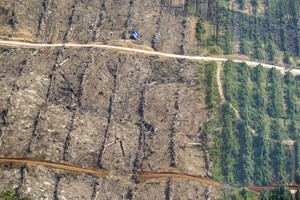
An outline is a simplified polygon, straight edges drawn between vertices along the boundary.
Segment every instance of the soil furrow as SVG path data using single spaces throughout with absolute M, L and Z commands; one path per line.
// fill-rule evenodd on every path
M 135 17 L 136 13 L 135 9 L 136 5 L 136 1 L 134 0 L 130 0 L 129 3 L 129 8 L 126 23 L 125 21 L 125 26 L 124 39 L 128 39 L 129 38 L 128 33 L 129 32 L 134 29 L 135 29 Z
M 16 0 L 13 4 L 12 18 L 10 22 L 11 24 L 12 32 L 12 36 L 14 36 L 15 31 L 16 33 L 17 27 L 17 22 L 18 24 L 16 17 L 16 4 L 15 6 L 16 2 Z
M 140 92 L 139 105 L 138 107 L 139 121 L 137 124 L 139 125 L 139 134 L 138 145 L 138 149 L 136 153 L 133 167 L 133 171 L 134 177 L 132 178 L 136 179 L 135 173 L 139 170 L 141 163 L 140 158 L 141 156 L 144 143 L 144 133 L 143 129 L 142 122 L 144 119 L 144 104 L 145 100 L 144 97 L 145 89 L 146 87 L 144 83 Z
M 55 183 L 54 190 L 53 199 L 55 200 L 59 200 L 58 196 L 59 192 L 58 193 L 59 187 L 59 183 L 61 179 L 62 176 L 60 174 L 56 174 L 55 177 Z
M 200 124 L 198 129 L 198 133 L 200 140 L 200 144 L 204 146 L 202 149 L 204 157 L 204 161 L 205 165 L 206 175 L 209 176 L 209 174 L 211 166 L 209 156 L 209 148 L 210 150 L 209 143 L 209 136 L 213 133 L 210 133 L 206 135 L 203 134 L 203 128 L 205 125 L 205 124 L 209 123 L 209 121 L 213 118 L 209 118 L 207 121 L 202 124 Z
M 80 82 L 78 93 L 77 95 L 78 101 L 78 107 L 82 107 L 82 98 L 84 90 L 84 86 L 86 79 L 86 75 L 89 68 L 90 64 L 93 64 L 93 57 L 92 53 L 93 54 L 91 49 L 89 49 L 89 60 L 86 64 L 82 74 L 81 73 Z
M 185 47 L 186 41 L 187 40 L 186 37 L 186 32 L 187 22 L 187 18 L 183 20 L 181 21 L 183 22 L 181 22 L 183 30 L 182 29 L 181 35 L 182 39 L 181 37 L 181 43 L 179 47 L 179 51 L 181 55 L 184 55 L 186 51 Z
M 23 165 L 22 167 L 21 165 L 20 172 L 20 182 L 17 188 L 16 189 L 16 194 L 18 198 L 21 198 L 23 195 L 22 186 L 23 186 L 25 182 L 26 170 L 27 170 L 25 165 Z
M 159 51 L 160 47 L 160 44 L 158 44 L 158 40 L 160 35 L 162 23 L 163 10 L 164 8 L 163 9 L 164 0 L 162 0 L 160 11 L 160 14 L 156 23 L 157 24 L 157 28 L 155 33 L 154 34 L 151 42 L 151 46 L 155 51 Z
M 40 16 L 39 15 L 38 24 L 38 28 L 36 36 L 38 38 L 40 35 L 41 27 L 43 23 L 43 21 L 47 14 L 47 9 L 48 11 L 49 5 L 51 0 L 43 0 L 42 4 L 43 10 Z
M 42 109 L 40 109 L 37 114 L 34 121 L 32 134 L 31 139 L 29 143 L 29 145 L 27 151 L 28 153 L 32 153 L 33 150 L 35 146 L 36 139 L 38 138 L 38 134 L 37 130 L 38 124 L 40 120 L 40 116 L 42 111 Z
M 98 196 L 99 192 L 99 188 L 101 187 L 101 183 L 98 183 L 102 180 L 98 181 L 95 177 L 94 185 L 93 183 L 93 189 L 92 193 L 91 200 L 96 200 Z
M 106 0 L 103 0 L 100 6 L 100 10 L 98 12 L 98 16 L 97 20 L 95 24 L 96 24 L 93 29 L 93 34 L 92 41 L 95 42 L 96 42 L 98 37 L 99 37 L 99 29 L 101 29 L 104 23 L 106 16 L 107 9 L 105 4 L 106 2 Z
M 175 112 L 172 116 L 171 133 L 170 148 L 171 166 L 174 167 L 177 165 L 177 156 L 175 150 L 174 144 L 175 144 L 176 131 L 176 127 L 177 115 L 179 111 L 179 92 L 180 91 L 176 90 L 175 95 L 175 102 L 174 104 Z
M 89 59 L 87 63 L 86 63 L 83 71 L 81 75 L 80 76 L 80 81 L 79 88 L 76 95 L 77 99 L 77 106 L 73 110 L 72 116 L 68 132 L 65 142 L 64 147 L 63 160 L 66 161 L 68 160 L 69 152 L 69 147 L 71 143 L 72 135 L 72 133 L 74 129 L 76 118 L 78 114 L 79 110 L 82 106 L 82 98 L 84 90 L 84 84 L 86 79 L 86 75 L 90 65 L 94 62 L 92 49 L 91 48 L 88 50 L 89 54 Z
M 64 42 L 67 42 L 68 40 L 69 32 L 70 32 L 73 21 L 74 16 L 76 9 L 77 4 L 77 0 L 75 0 L 73 5 L 71 9 L 72 9 L 71 12 L 68 23 L 66 32 L 65 33 L 63 39 Z
M 43 111 L 44 107 L 46 107 L 50 97 L 52 89 L 55 80 L 56 72 L 57 74 L 59 63 L 58 65 L 61 55 L 61 51 L 60 49 L 57 53 L 57 56 L 56 63 L 53 67 L 52 72 L 50 76 L 50 80 L 47 92 L 46 98 L 46 102 L 38 111 L 33 124 L 33 128 L 32 135 L 29 142 L 27 151 L 28 153 L 32 153 L 34 148 L 36 144 L 36 141 L 39 135 L 37 130 L 40 119 L 41 114 Z
M 57 57 L 56 62 L 53 67 L 52 72 L 50 76 L 50 80 L 48 88 L 47 94 L 46 96 L 48 102 L 49 100 L 49 99 L 51 96 L 52 89 L 55 81 L 55 77 L 57 72 L 59 68 L 59 65 L 62 54 L 62 50 L 59 50 L 57 53 Z
M 148 76 L 141 87 L 140 92 L 138 109 L 137 111 L 139 116 L 139 120 L 136 124 L 140 127 L 139 128 L 138 149 L 136 153 L 136 154 L 133 167 L 133 177 L 136 181 L 136 174 L 139 169 L 140 171 L 141 165 L 141 158 L 143 153 L 146 153 L 147 149 L 151 152 L 152 150 L 151 146 L 149 145 L 147 141 L 147 137 L 146 133 L 150 133 L 150 135 L 154 134 L 155 129 L 152 124 L 146 122 L 144 116 L 145 95 L 146 90 L 149 79 L 152 73 L 151 70 Z
M 71 143 L 71 135 L 74 129 L 75 120 L 78 112 L 78 108 L 75 108 L 73 111 L 72 117 L 71 120 L 70 125 L 66 139 L 64 145 L 63 159 L 64 161 L 68 161 L 67 158 L 68 160 L 69 152 L 69 147 Z
M 165 199 L 168 200 L 172 200 L 173 198 L 173 190 L 174 182 L 173 178 L 170 178 L 168 182 L 167 181 L 167 186 L 165 192 Z
M 0 126 L 0 146 L 1 148 L 3 133 L 4 135 L 3 127 L 6 126 L 7 126 L 7 117 L 8 111 L 9 111 L 7 107 L 3 109 L 0 113 L 0 118 L 1 116 L 0 123 L 1 121 Z M 9 105 L 9 102 L 8 103 Z
M 104 135 L 104 139 L 103 139 L 99 154 L 98 159 L 98 167 L 102 169 L 104 167 L 102 162 L 102 158 L 105 150 L 106 148 L 105 144 L 106 145 L 109 133 L 110 125 L 112 117 L 113 112 L 112 107 L 113 109 L 113 103 L 115 98 L 117 86 L 118 71 L 121 64 L 122 66 L 123 62 L 123 61 L 120 57 L 119 60 L 120 62 L 117 64 L 115 64 L 115 69 L 108 66 L 108 69 L 113 78 L 113 84 L 112 93 L 109 99 L 108 114 L 107 123 Z

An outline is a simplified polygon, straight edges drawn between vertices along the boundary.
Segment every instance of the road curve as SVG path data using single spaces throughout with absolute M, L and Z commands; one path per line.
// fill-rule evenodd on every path
M 172 58 L 186 59 L 190 60 L 207 61 L 219 61 L 223 62 L 229 60 L 226 58 L 207 57 L 197 56 L 192 56 L 173 54 L 165 53 L 154 51 L 144 50 L 132 48 L 116 46 L 111 45 L 95 44 L 81 44 L 67 43 L 45 44 L 34 43 L 24 42 L 14 41 L 0 40 L 0 46 L 21 47 L 37 48 L 66 47 L 84 47 L 88 48 L 91 47 L 96 48 L 111 49 L 116 50 L 133 52 L 151 55 L 167 57 Z M 284 72 L 288 71 L 285 67 L 267 64 L 256 62 L 250 61 L 246 61 L 233 59 L 234 62 L 240 62 L 238 63 L 244 62 L 248 65 L 253 67 L 259 65 L 260 63 L 263 67 L 268 68 L 275 68 L 280 71 Z M 289 70 L 295 75 L 300 75 L 300 69 L 293 69 Z

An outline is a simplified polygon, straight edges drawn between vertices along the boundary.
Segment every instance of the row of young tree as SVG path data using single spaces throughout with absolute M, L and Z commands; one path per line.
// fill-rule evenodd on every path
M 280 60 L 276 60 L 280 51 L 283 56 L 283 62 L 288 65 L 292 65 L 290 57 L 293 56 L 300 57 L 300 45 L 298 25 L 299 21 L 299 16 L 298 11 L 300 3 L 298 0 L 288 0 L 284 1 L 280 0 L 250 0 L 253 8 L 251 13 L 233 10 L 234 0 L 211 0 L 207 5 L 209 6 L 208 10 L 208 14 L 203 15 L 199 14 L 199 19 L 197 23 L 196 30 L 198 42 L 198 45 L 207 47 L 213 54 L 216 48 L 221 47 L 223 50 L 224 54 L 238 53 L 250 56 L 254 59 L 272 63 L 276 62 L 280 62 Z M 214 28 L 214 32 L 206 38 L 205 37 L 204 23 L 206 20 L 212 24 Z M 257 12 L 259 4 L 265 6 L 264 15 Z M 242 11 L 245 7 L 245 0 L 238 0 L 239 6 Z M 239 49 L 234 48 L 234 44 L 239 44 Z
M 291 150 L 289 146 L 284 144 L 282 140 L 292 136 L 298 139 L 298 130 L 296 125 L 298 113 L 297 111 L 295 77 L 288 73 L 283 78 L 276 70 L 272 69 L 266 71 L 260 65 L 253 69 L 249 68 L 245 63 L 235 63 L 231 61 L 227 61 L 224 66 L 223 73 L 223 86 L 226 102 L 223 106 L 222 111 L 222 131 L 219 135 L 219 140 L 215 147 L 221 152 L 218 154 L 214 152 L 213 156 L 219 156 L 215 159 L 222 170 L 217 171 L 216 177 L 228 183 L 246 185 L 253 183 L 256 185 L 268 185 L 275 182 L 280 183 L 289 183 L 291 180 L 292 164 L 291 157 Z M 294 106 L 283 106 L 283 99 L 286 101 L 292 101 Z M 282 126 L 285 121 L 289 128 Z M 294 129 L 293 134 L 290 129 Z M 300 167 L 300 157 L 299 162 Z
M 293 200 L 292 195 L 288 187 L 282 185 L 274 189 L 267 189 L 261 192 L 260 195 L 260 200 Z M 299 187 L 296 194 L 296 200 L 300 200 L 300 194 Z

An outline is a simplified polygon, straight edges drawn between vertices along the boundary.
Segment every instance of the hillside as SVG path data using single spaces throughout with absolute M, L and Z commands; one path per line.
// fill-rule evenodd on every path
M 150 1 L 100 0 L 69 0 L 65 1 L 47 0 L 14 1 L 3 0 L 0 4 L 0 40 L 47 44 L 108 44 L 106 48 L 72 46 L 44 47 L 1 44 L 0 53 L 0 192 L 12 190 L 18 198 L 26 196 L 31 199 L 224 199 L 259 199 L 256 194 L 245 189 L 247 187 L 255 191 L 262 191 L 260 186 L 275 187 L 270 185 L 290 185 L 294 191 L 300 181 L 300 110 L 300 78 L 295 71 L 270 69 L 240 62 L 250 60 L 292 68 L 299 68 L 299 0 L 281 0 L 158 0 Z M 157 52 L 193 56 L 205 56 L 216 57 L 217 62 L 197 61 L 189 57 L 181 58 L 168 57 L 163 54 L 152 55 L 141 52 L 114 48 L 110 46 L 120 46 Z M 140 34 L 139 40 L 129 40 L 130 34 L 136 28 Z M 220 62 L 220 58 L 236 59 L 240 63 L 229 60 Z M 288 187 L 273 191 L 289 191 Z M 269 195 L 267 190 L 263 195 Z

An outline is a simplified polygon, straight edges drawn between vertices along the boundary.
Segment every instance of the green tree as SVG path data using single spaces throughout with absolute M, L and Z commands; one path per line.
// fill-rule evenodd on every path
M 246 186 L 250 183 L 251 183 L 253 179 L 254 167 L 253 148 L 252 146 L 253 142 L 253 138 L 251 133 L 247 125 L 244 121 L 243 121 L 239 123 L 238 128 L 238 133 L 240 148 L 239 160 L 237 168 L 239 173 L 239 179 L 242 184 Z
M 295 199 L 297 200 L 300 200 L 300 187 L 298 185 L 297 191 L 295 195 Z
M 261 130 L 261 131 L 254 141 L 254 170 L 255 168 L 254 175 L 254 183 L 257 185 L 268 185 L 272 183 L 271 168 L 270 163 L 269 144 L 266 138 L 265 130 Z
M 205 40 L 204 38 L 205 30 L 204 25 L 204 21 L 201 17 L 199 18 L 198 19 L 196 25 L 196 36 L 198 44 L 203 44 L 204 40 Z
M 234 183 L 235 181 L 235 169 L 234 167 L 236 163 L 236 159 L 238 155 L 238 146 L 235 134 L 234 133 L 233 120 L 234 122 L 234 112 L 228 103 L 223 106 L 223 117 L 222 142 L 221 153 L 222 169 L 223 175 L 226 182 L 230 183 Z
M 283 103 L 282 96 L 282 88 L 281 84 L 280 75 L 278 71 L 273 68 L 271 69 L 270 69 L 268 73 L 270 85 L 268 88 L 269 99 L 268 104 L 267 110 L 269 115 L 272 117 L 277 118 L 282 116 L 283 107 L 282 106 L 282 101 Z
M 219 105 L 220 101 L 220 97 L 218 89 L 216 74 L 217 72 L 217 64 L 214 62 L 210 62 L 205 65 L 205 66 L 206 92 L 206 102 L 210 109 L 211 108 L 215 108 Z

